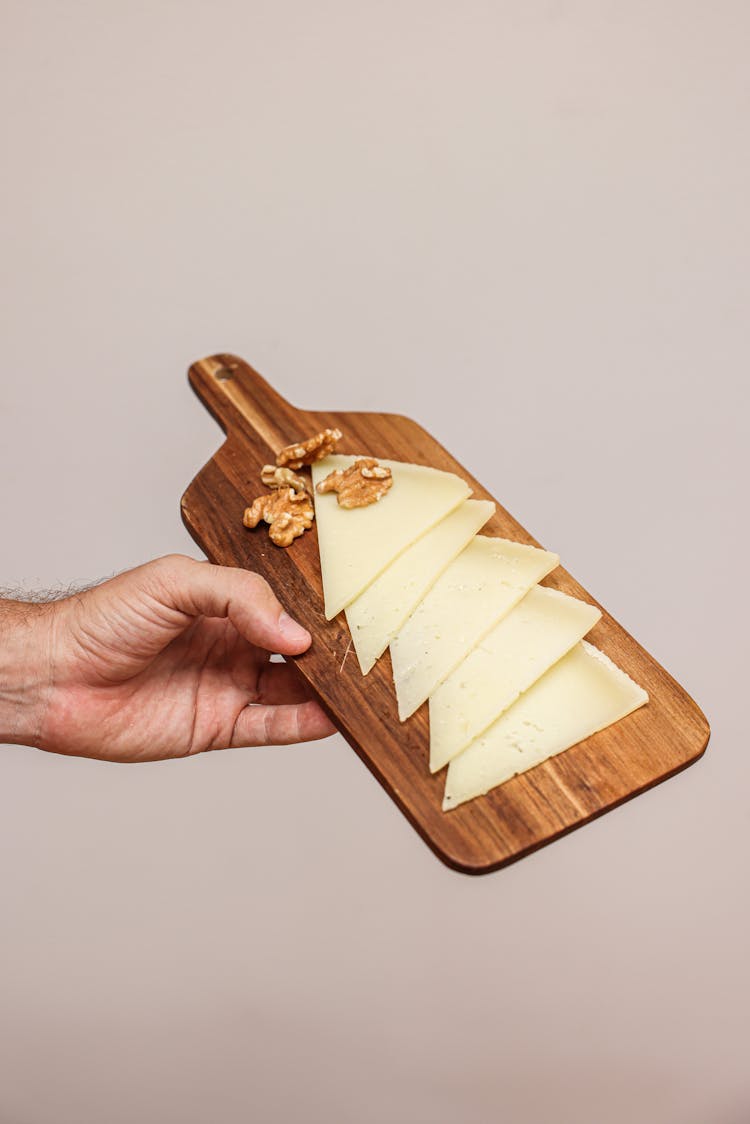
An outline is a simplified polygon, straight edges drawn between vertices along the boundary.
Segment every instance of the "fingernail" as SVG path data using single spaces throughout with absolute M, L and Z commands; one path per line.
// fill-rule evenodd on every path
M 279 618 L 279 630 L 291 643 L 296 644 L 304 642 L 310 642 L 311 638 L 309 632 L 283 610 Z

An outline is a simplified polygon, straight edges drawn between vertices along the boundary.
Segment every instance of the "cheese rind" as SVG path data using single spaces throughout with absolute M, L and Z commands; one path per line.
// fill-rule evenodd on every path
M 497 622 L 509 612 L 533 586 L 557 566 L 559 559 L 557 555 L 523 544 L 499 538 L 476 536 L 444 571 L 393 639 L 390 646 L 400 720 L 405 720 L 422 704 Z
M 499 717 L 525 691 L 592 628 L 601 616 L 600 609 L 553 589 L 537 586 L 532 588 L 513 610 L 499 622 L 432 694 L 429 701 L 430 741 L 430 770 L 435 773 L 454 758 Z
M 648 701 L 647 693 L 600 651 L 583 640 L 549 670 L 480 737 L 449 763 L 442 810 L 447 811 L 486 792 L 622 719 Z
M 446 567 L 463 549 L 496 510 L 492 502 L 468 499 L 423 535 L 390 564 L 345 610 L 347 621 L 362 673 L 367 674 L 385 650 L 393 637 Z
M 458 476 L 432 468 L 380 459 L 379 464 L 392 469 L 393 487 L 381 500 L 366 507 L 351 509 L 341 508 L 334 493 L 319 495 L 314 486 L 331 472 L 349 467 L 357 456 L 332 455 L 312 465 L 313 488 L 326 617 L 332 619 L 361 593 L 388 565 L 422 535 L 447 515 L 470 495 L 470 488 Z

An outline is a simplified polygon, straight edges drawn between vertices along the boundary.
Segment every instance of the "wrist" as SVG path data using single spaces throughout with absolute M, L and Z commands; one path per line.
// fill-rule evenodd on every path
M 52 625 L 55 605 L 0 600 L 0 743 L 38 745 L 51 689 L 52 673 Z

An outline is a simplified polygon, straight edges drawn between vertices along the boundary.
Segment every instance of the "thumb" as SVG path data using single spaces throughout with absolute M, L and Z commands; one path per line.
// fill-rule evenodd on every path
M 253 572 L 238 568 L 219 566 L 180 555 L 170 555 L 147 564 L 152 594 L 156 595 L 163 606 L 191 618 L 199 616 L 228 618 L 242 636 L 251 644 L 285 655 L 299 654 L 309 647 L 311 640 L 309 632 L 288 615 L 263 577 Z

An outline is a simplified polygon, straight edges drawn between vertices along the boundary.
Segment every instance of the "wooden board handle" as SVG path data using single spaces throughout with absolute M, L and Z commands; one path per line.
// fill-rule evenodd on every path
M 289 436 L 290 428 L 284 429 L 285 419 L 295 417 L 297 412 L 275 391 L 263 377 L 243 360 L 231 354 L 221 353 L 199 360 L 190 367 L 188 375 L 191 386 L 230 439 L 234 431 L 245 437 L 257 440 L 259 434 L 272 450 L 278 450 L 295 438 Z

